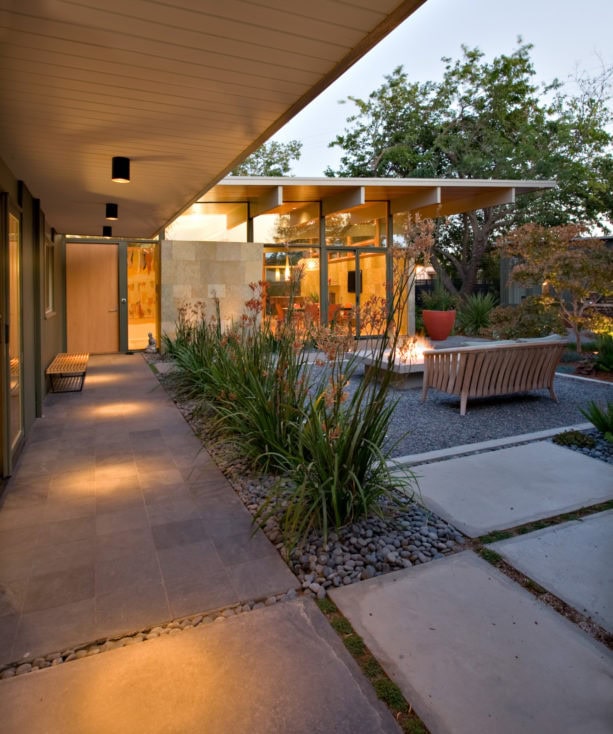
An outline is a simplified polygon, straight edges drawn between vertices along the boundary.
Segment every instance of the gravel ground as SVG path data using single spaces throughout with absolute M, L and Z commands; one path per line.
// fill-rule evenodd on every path
M 561 375 L 556 377 L 554 389 L 558 398 L 558 404 L 551 400 L 548 391 L 542 390 L 518 395 L 469 400 L 467 414 L 460 417 L 459 408 L 460 398 L 430 389 L 426 403 L 421 403 L 421 389 L 391 390 L 392 399 L 398 399 L 389 431 L 389 441 L 395 444 L 393 456 L 402 456 L 453 447 L 461 445 L 513 436 L 588 422 L 580 411 L 592 400 L 604 405 L 609 401 L 613 401 L 613 384 Z

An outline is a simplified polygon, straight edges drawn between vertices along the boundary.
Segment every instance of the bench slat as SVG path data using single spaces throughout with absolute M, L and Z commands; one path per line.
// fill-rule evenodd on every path
M 556 367 L 566 347 L 565 341 L 542 343 L 527 342 L 499 345 L 491 344 L 426 351 L 424 355 L 424 376 L 422 400 L 426 399 L 430 387 L 451 394 L 459 395 L 461 399 L 460 413 L 464 416 L 468 398 L 500 395 L 539 389 L 548 389 L 553 400 L 557 400 L 553 387 Z
M 59 353 L 52 361 L 46 369 L 45 373 L 50 377 L 51 383 L 52 392 L 82 391 L 89 357 L 89 353 Z

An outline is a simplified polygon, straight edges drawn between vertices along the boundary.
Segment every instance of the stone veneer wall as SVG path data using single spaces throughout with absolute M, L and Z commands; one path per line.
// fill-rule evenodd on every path
M 222 323 L 237 317 L 242 313 L 244 302 L 252 296 L 248 283 L 262 280 L 263 245 L 255 243 L 205 242 L 163 240 L 161 246 L 161 332 L 173 336 L 178 310 L 183 304 L 205 301 L 208 313 L 213 313 L 213 299 L 215 295 L 219 298 Z

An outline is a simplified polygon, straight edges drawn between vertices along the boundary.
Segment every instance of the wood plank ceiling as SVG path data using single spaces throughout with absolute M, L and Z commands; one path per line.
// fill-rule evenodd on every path
M 100 236 L 106 201 L 119 203 L 119 220 L 113 223 L 113 235 L 128 237 L 150 237 L 275 132 L 426 0 L 227 0 L 23 0 L 5 3 L 0 10 L 0 157 L 17 178 L 23 180 L 46 212 L 48 224 L 61 233 Z M 113 155 L 131 158 L 131 183 L 118 185 L 109 179 Z

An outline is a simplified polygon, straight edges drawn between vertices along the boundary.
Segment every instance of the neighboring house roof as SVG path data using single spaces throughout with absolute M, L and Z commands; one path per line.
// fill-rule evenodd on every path
M 322 207 L 324 214 L 370 207 L 378 202 L 390 202 L 390 213 L 416 211 L 425 217 L 444 216 L 496 205 L 513 203 L 518 195 L 551 188 L 556 185 L 554 181 L 449 179 L 343 178 L 242 177 L 231 176 L 222 180 L 206 192 L 198 201 L 214 204 L 249 203 L 250 216 L 268 213 L 284 213 L 306 210 L 307 216 L 317 216 L 319 211 L 309 211 L 309 203 Z
M 0 14 L 0 158 L 41 202 L 49 223 L 59 232 L 100 236 L 106 202 L 119 203 L 119 220 L 113 224 L 113 234 L 126 237 L 151 236 L 267 139 L 425 1 L 421 0 L 268 0 L 256 3 L 245 0 L 180 0 L 171 4 L 149 0 L 91 0 L 75 3 L 24 0 L 6 5 Z M 111 183 L 111 157 L 124 156 L 132 159 L 131 184 Z

